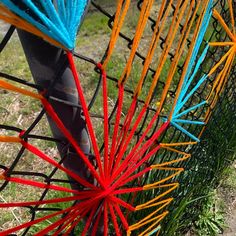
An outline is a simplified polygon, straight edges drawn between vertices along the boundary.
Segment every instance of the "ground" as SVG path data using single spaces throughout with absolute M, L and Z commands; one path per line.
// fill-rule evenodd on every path
M 227 227 L 224 231 L 223 236 L 236 236 L 236 162 L 230 169 L 230 174 L 227 179 L 223 182 L 218 190 L 220 197 L 224 203 L 224 208 L 226 213 L 225 216 Z M 85 22 L 86 27 L 82 28 L 81 33 L 81 39 L 78 40 L 78 51 L 83 54 L 86 53 L 90 57 L 99 60 L 100 56 L 100 52 L 104 52 L 105 48 L 102 47 L 102 45 L 107 45 L 102 42 L 110 40 L 109 38 L 105 33 L 110 29 L 104 29 L 103 24 L 104 18 L 99 16 L 95 14 L 97 18 L 97 26 L 92 28 L 97 28 L 97 32 L 85 29 L 89 27 L 89 21 Z M 0 24 L 0 31 L 4 33 L 6 26 Z M 85 42 L 83 36 L 87 37 Z M 20 66 L 18 70 L 21 70 Z M 93 49 L 96 48 L 96 50 Z
M 226 180 L 226 181 L 222 183 L 222 185 L 219 189 L 219 194 L 225 203 L 226 208 L 225 206 L 226 215 L 225 213 L 226 219 L 226 224 L 228 225 L 223 234 L 223 236 L 236 236 L 236 162 L 234 162 L 234 163 L 230 169 L 229 174 L 230 174 Z

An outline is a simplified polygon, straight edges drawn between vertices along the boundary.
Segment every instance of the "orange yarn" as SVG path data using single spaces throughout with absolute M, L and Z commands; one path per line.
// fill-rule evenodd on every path
M 126 82 L 131 72 L 132 66 L 133 61 L 137 50 L 138 49 L 139 43 L 145 28 L 147 23 L 148 19 L 154 0 L 144 0 L 142 4 L 142 8 L 140 14 L 139 20 L 137 25 L 136 32 L 134 37 L 132 46 L 131 50 L 130 55 L 125 68 L 120 79 L 119 80 L 119 85 Z
M 32 97 L 39 100 L 43 99 L 43 96 L 39 94 L 32 92 L 29 91 L 25 89 L 19 88 L 18 87 L 7 82 L 2 80 L 0 80 L 0 88 L 11 91 L 15 92 L 28 96 Z
M 14 137 L 4 136 L 0 136 L 0 142 L 15 143 L 20 143 L 21 141 L 22 140 L 18 137 Z
M 0 4 L 0 19 L 4 20 L 6 22 L 15 26 L 17 26 L 16 27 L 31 33 L 42 38 L 48 42 L 58 47 L 65 49 L 62 45 L 53 39 L 44 34 L 39 30 L 35 27 L 21 18 L 17 15 L 13 13 L 6 8 L 4 6 Z
M 114 21 L 114 23 L 111 36 L 109 45 L 107 53 L 106 58 L 103 64 L 103 69 L 105 69 L 106 68 L 111 56 L 116 43 L 120 33 L 122 27 L 126 16 L 130 5 L 130 0 L 124 1 L 126 0 L 120 0 L 118 3 L 117 9 Z M 123 12 L 122 11 L 122 7 L 124 3 Z

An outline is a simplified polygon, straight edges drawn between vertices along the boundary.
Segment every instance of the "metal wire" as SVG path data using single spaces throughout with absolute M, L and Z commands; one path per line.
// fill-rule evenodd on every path
M 177 164 L 176 167 L 180 166 L 185 168 L 185 173 L 179 176 L 174 180 L 179 182 L 180 186 L 174 193 L 175 201 L 169 207 L 170 214 L 163 225 L 163 235 L 170 235 L 172 223 L 171 219 L 175 214 L 181 203 L 185 199 L 189 200 L 206 195 L 209 188 L 217 183 L 219 172 L 230 163 L 221 159 L 220 154 L 224 153 L 233 136 L 236 122 L 236 67 L 234 66 L 224 89 L 219 98 L 217 105 L 213 110 L 213 114 L 202 137 L 202 142 L 194 147 L 183 146 L 181 150 L 192 154 L 192 158 L 182 163 Z M 12 158 L 10 165 L 0 165 L 0 170 L 7 170 L 8 176 L 27 176 L 30 178 L 39 177 L 43 179 L 43 182 L 50 184 L 57 183 L 72 183 L 73 180 L 61 179 L 57 177 L 58 169 L 54 168 L 49 172 L 42 171 L 38 172 L 16 169 L 25 153 L 23 146 Z M 78 60 L 92 65 L 97 76 L 97 83 L 89 104 L 90 113 L 91 117 L 98 119 L 98 123 L 103 121 L 103 115 L 94 109 L 94 104 L 98 102 L 101 89 L 101 71 L 97 69 L 95 60 L 84 55 L 75 52 L 74 55 Z M 50 136 L 36 135 L 31 132 L 36 128 L 45 116 L 45 110 L 41 109 L 33 122 L 26 130 L 24 135 L 24 139 L 41 140 L 52 144 L 64 142 L 55 139 Z M 218 47 L 209 49 L 206 59 L 207 67 L 202 65 L 198 76 L 200 76 L 209 72 L 212 67 L 227 50 Z M 192 97 L 186 105 L 188 107 L 200 102 L 206 98 L 213 85 L 213 78 L 207 80 L 204 84 Z M 149 117 L 156 112 L 155 102 L 157 98 L 153 96 L 141 124 L 135 133 L 135 139 L 134 144 L 138 142 L 145 128 L 150 121 Z M 168 143 L 175 142 L 186 142 L 191 141 L 189 137 L 184 135 L 173 126 L 166 134 L 162 136 L 162 142 Z M 166 161 L 177 159 L 178 154 L 172 152 L 167 150 L 163 150 L 152 157 L 148 163 L 144 163 L 148 166 Z M 206 41 L 213 39 L 220 41 L 225 41 L 226 37 L 226 33 L 220 28 L 217 20 L 213 19 L 211 23 L 212 30 L 207 37 Z M 31 89 L 43 90 L 40 86 L 31 83 L 24 79 L 1 72 L 0 76 L 8 80 L 25 86 Z M 33 221 L 40 214 L 59 210 L 61 209 L 49 206 L 43 207 L 36 206 L 34 207 L 26 207 Z M 152 176 L 146 175 L 141 179 L 135 180 L 135 186 L 141 186 L 150 182 L 150 178 L 156 180 L 162 179 L 169 175 L 169 172 L 157 171 Z M 92 5 L 96 10 L 107 17 L 108 25 L 112 30 L 115 12 L 111 13 L 107 11 L 105 7 L 101 6 L 98 1 L 93 0 Z M 200 202 L 196 202 L 184 212 L 181 220 L 186 219 L 195 219 L 200 210 L 196 205 Z M 124 51 L 131 48 L 134 39 L 125 33 L 120 33 L 120 45 Z M 142 203 L 144 199 L 148 199 L 161 193 L 159 189 L 149 192 L 136 195 L 134 202 L 135 205 Z M 224 1 L 219 1 L 214 4 L 220 9 L 220 13 L 228 24 L 229 20 L 229 11 Z M 192 120 L 197 120 L 205 114 L 207 108 L 199 108 L 185 117 Z M 11 26 L 0 44 L 0 52 L 3 51 L 12 35 L 14 28 Z M 52 96 L 50 98 L 50 92 L 58 81 L 54 80 L 48 91 L 49 98 L 72 107 L 77 107 L 79 104 L 72 104 Z M 1 124 L 0 127 L 1 131 L 19 133 L 23 130 L 13 126 Z M 143 65 L 146 59 L 142 51 L 139 48 L 136 52 L 135 60 L 139 65 Z M 112 88 L 116 89 L 119 78 L 109 73 L 109 69 L 107 77 Z M 118 102 L 118 97 L 110 113 L 109 121 L 111 128 L 114 124 L 114 117 Z M 132 87 L 126 85 L 125 90 L 125 96 L 127 100 L 131 100 L 134 93 Z M 191 131 L 194 135 L 199 135 L 200 129 L 192 125 L 185 125 L 184 128 Z M 134 213 L 136 214 L 129 218 L 129 222 L 134 223 L 143 217 L 144 213 Z M 149 135 L 145 138 L 149 140 L 160 125 L 163 116 L 156 121 L 155 127 Z M 171 99 L 175 98 L 177 86 L 172 88 L 167 92 Z M 150 15 L 148 27 L 153 31 L 156 22 Z M 144 100 L 139 98 L 136 105 L 136 112 L 138 113 L 140 107 L 144 104 Z M 156 86 L 156 90 L 164 88 L 165 82 L 161 78 Z M 164 50 L 166 39 L 163 34 L 161 38 L 160 51 Z M 183 72 L 184 61 L 178 64 L 178 73 L 179 75 Z M 39 198 L 42 200 L 46 198 L 49 190 L 44 190 Z M 0 187 L 1 192 L 7 188 L 9 184 L 6 180 Z M 140 10 L 143 1 L 141 0 L 136 3 L 136 11 Z M 172 61 L 176 52 L 172 51 L 168 55 L 169 60 Z M 148 73 L 152 78 L 156 70 L 150 67 Z M 31 227 L 29 227 L 20 234 L 27 235 Z M 176 7 L 174 3 L 171 5 L 173 15 Z M 220 160 L 219 167 L 215 168 L 215 163 Z M 182 33 L 183 25 L 180 25 L 179 34 Z M 126 197 L 132 200 L 133 193 Z M 62 157 L 60 163 L 62 164 L 66 157 Z M 105 144 L 101 143 L 101 152 Z M 189 39 L 187 46 L 189 49 L 190 43 Z M 145 83 L 149 83 L 147 77 Z M 120 126 L 122 129 L 123 125 L 121 122 Z M 62 64 L 57 67 L 61 68 Z M 105 59 L 106 52 L 103 57 Z

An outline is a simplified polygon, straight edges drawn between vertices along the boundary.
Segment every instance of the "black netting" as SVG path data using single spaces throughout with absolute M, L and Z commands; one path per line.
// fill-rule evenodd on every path
M 217 101 L 217 105 L 212 110 L 212 114 L 201 139 L 201 143 L 195 146 L 183 146 L 178 150 L 192 154 L 192 158 L 174 165 L 174 167 L 182 167 L 186 170 L 169 182 L 179 181 L 180 185 L 172 194 L 175 200 L 168 208 L 170 212 L 162 224 L 163 235 L 173 235 L 175 231 L 180 230 L 175 225 L 185 222 L 184 227 L 191 224 L 201 210 L 201 204 L 210 189 L 216 186 L 224 168 L 230 164 L 231 160 L 227 159 L 229 147 L 235 144 L 236 93 L 235 66 L 233 66 L 226 83 Z M 8 119 L 1 119 L 0 130 L 1 134 L 17 136 L 24 128 L 24 139 L 42 148 L 45 152 L 55 156 L 61 164 L 65 161 L 71 145 L 65 140 L 60 140 L 52 136 L 45 125 L 47 121 L 44 109 L 36 102 L 31 106 L 35 113 L 26 121 L 20 118 L 28 112 L 23 110 L 29 101 L 16 95 L 16 98 L 4 90 L 0 95 L 3 103 L 13 104 L 20 100 L 23 105 L 17 104 L 22 108 L 9 107 L 9 111 L 1 109 L 1 117 L 12 117 Z M 81 79 L 89 106 L 90 114 L 95 125 L 95 129 L 102 153 L 104 144 L 101 138 L 103 119 L 103 114 L 100 108 L 102 95 L 101 71 L 96 66 L 96 62 L 106 58 L 106 48 L 109 42 L 109 38 L 106 29 L 101 45 L 97 46 L 91 54 L 80 53 L 80 49 L 84 46 L 78 42 L 78 47 L 74 55 L 77 59 L 77 67 L 81 75 Z M 7 171 L 8 176 L 23 177 L 34 180 L 39 180 L 48 184 L 57 184 L 68 187 L 76 183 L 59 170 L 45 163 L 40 163 L 41 168 L 34 168 L 37 164 L 37 160 L 28 154 L 23 147 L 8 145 L 0 148 L 11 150 L 1 158 L 0 167 L 3 171 Z M 109 124 L 112 131 L 115 121 L 115 115 L 118 103 L 117 90 L 117 85 L 120 75 L 120 69 L 126 65 L 127 56 L 132 46 L 135 28 L 131 26 L 136 24 L 135 19 L 130 24 L 127 30 L 121 31 L 116 51 L 111 60 L 114 65 L 109 65 L 107 70 L 108 86 L 113 92 L 109 94 L 110 101 L 109 108 Z M 138 49 L 133 64 L 131 78 L 125 85 L 124 114 L 131 102 L 135 91 L 134 85 L 138 78 L 144 63 L 149 37 L 155 26 L 154 17 L 159 8 L 153 10 Z M 147 109 L 145 116 L 135 132 L 135 137 L 129 149 L 138 142 L 145 129 L 156 111 L 156 103 L 160 98 L 159 94 L 163 91 L 167 77 L 161 76 L 155 88 L 155 92 Z M 19 210 L 25 217 L 29 221 L 56 211 L 63 209 L 64 205 L 56 204 L 37 207 L 28 206 Z M 226 52 L 229 48 L 211 47 L 208 52 L 205 60 L 198 73 L 198 77 L 208 73 Z M 2 67 L 1 77 L 16 84 L 33 91 L 42 91 L 46 89 L 41 85 L 35 85 L 30 78 L 16 78 L 17 74 L 13 73 L 6 68 Z M 53 91 L 66 63 L 65 61 L 59 61 L 57 75 L 47 91 L 47 95 L 51 103 L 62 104 L 66 107 L 81 109 L 79 104 L 66 101 L 54 95 Z M 210 77 L 186 103 L 185 108 L 199 103 L 207 98 L 213 86 L 217 73 Z M 212 18 L 209 29 L 205 37 L 205 43 L 212 41 L 224 42 L 229 38 L 217 20 Z M 169 104 L 173 103 L 176 93 L 178 83 L 175 82 L 168 91 L 168 99 L 164 106 L 164 110 L 156 121 L 155 126 L 147 135 L 146 140 L 150 139 L 154 133 L 160 126 L 170 110 Z M 89 14 L 100 14 L 106 17 L 108 27 L 112 29 L 114 18 L 114 7 L 107 8 L 99 1 L 94 0 Z M 161 138 L 160 142 L 170 143 L 175 142 L 190 142 L 191 138 L 172 126 Z M 137 180 L 129 186 L 140 186 L 165 178 L 170 175 L 170 171 L 157 171 L 151 175 L 147 174 Z M 163 149 L 153 156 L 145 165 L 150 165 L 178 159 L 179 154 Z M 37 191 L 32 195 L 19 194 L 17 200 L 41 200 L 57 196 L 52 190 Z M 132 194 L 125 196 L 137 205 L 160 194 L 162 190 L 159 189 L 136 195 Z M 206 107 L 201 107 L 186 115 L 184 119 L 195 120 L 205 116 L 207 109 L 213 105 L 209 103 Z M 229 10 L 225 1 L 218 1 L 214 4 L 226 22 L 230 22 Z M 143 90 L 148 89 L 156 71 L 156 65 L 153 61 L 146 76 Z M 14 27 L 10 27 L 0 46 L 2 56 L 7 49 L 8 43 L 14 31 Z M 130 225 L 143 218 L 148 211 L 140 212 L 128 216 Z M 134 116 L 137 117 L 145 101 L 145 91 L 138 99 Z M 201 131 L 201 127 L 185 123 L 184 128 L 197 136 Z M 132 9 L 132 14 L 138 18 L 143 1 L 133 2 Z M 10 193 L 12 187 L 8 181 L 1 182 L 0 193 Z M 176 82 L 179 79 L 184 67 L 185 57 L 179 61 L 176 77 Z M 168 67 L 175 57 L 175 50 L 169 50 L 165 73 L 168 73 Z M 43 228 L 32 226 L 21 232 L 21 235 L 29 235 Z M 161 53 L 165 48 L 166 35 L 162 34 L 158 49 Z M 17 224 L 17 220 L 12 220 L 5 219 L 4 227 L 11 227 Z M 31 191 L 35 189 L 19 187 L 19 192 Z M 170 15 L 174 14 L 177 5 L 173 2 Z M 75 230 L 77 236 L 83 227 L 82 223 Z M 183 33 L 183 25 L 179 25 L 178 34 Z M 191 45 L 191 38 L 185 47 L 186 52 Z M 59 158 L 55 146 L 59 147 L 61 156 Z M 10 116 L 6 112 L 15 113 L 15 117 Z M 119 124 L 122 129 L 124 120 Z M 43 227 L 48 226 L 51 222 L 47 222 Z M 8 225 L 7 221 L 11 221 L 13 225 Z M 211 101 L 217 96 L 216 92 Z M 10 56 L 4 60 L 11 60 Z M 199 199 L 192 203 L 192 199 Z M 120 50 L 122 54 L 115 53 Z M 223 68 L 219 67 L 218 72 Z M 193 83 L 192 88 L 197 84 Z M 101 43 L 98 38 L 97 43 Z

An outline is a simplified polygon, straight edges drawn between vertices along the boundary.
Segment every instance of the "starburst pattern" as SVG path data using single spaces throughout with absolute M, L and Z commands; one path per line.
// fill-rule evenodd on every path
M 0 179 L 6 183 L 14 183 L 41 189 L 66 193 L 65 197 L 45 200 L 22 202 L 0 203 L 0 207 L 4 208 L 13 207 L 30 207 L 51 204 L 70 202 L 71 206 L 62 210 L 17 226 L 0 233 L 0 235 L 10 234 L 55 217 L 60 217 L 35 235 L 44 235 L 51 233 L 55 235 L 62 233 L 67 235 L 81 222 L 85 222 L 82 235 L 86 235 L 94 224 L 91 234 L 95 235 L 102 221 L 104 235 L 108 235 L 111 230 L 115 231 L 116 235 L 121 235 L 126 231 L 128 236 L 132 234 L 147 235 L 158 233 L 161 228 L 161 222 L 168 213 L 167 207 L 174 199 L 167 195 L 174 191 L 180 184 L 174 180 L 185 169 L 174 165 L 186 161 L 191 155 L 182 149 L 196 144 L 200 137 L 195 136 L 181 125 L 203 125 L 207 123 L 200 120 L 179 119 L 183 116 L 207 104 L 208 99 L 186 108 L 186 104 L 199 88 L 216 70 L 226 60 L 225 66 L 214 82 L 213 90 L 221 91 L 226 76 L 232 65 L 235 53 L 235 31 L 231 32 L 218 13 L 214 10 L 213 14 L 226 30 L 233 42 L 218 43 L 206 45 L 199 58 L 198 57 L 207 27 L 210 22 L 213 0 L 193 1 L 177 1 L 175 10 L 172 15 L 169 13 L 173 2 L 163 0 L 155 24 L 146 58 L 143 62 L 143 69 L 132 93 L 132 100 L 125 114 L 123 114 L 126 88 L 130 78 L 133 63 L 141 40 L 147 24 L 154 1 L 144 0 L 140 8 L 140 15 L 125 68 L 116 83 L 118 90 L 114 124 L 110 124 L 108 101 L 107 68 L 125 20 L 131 1 L 119 1 L 114 19 L 110 42 L 104 60 L 100 63 L 92 62 L 101 75 L 102 90 L 103 130 L 104 149 L 99 148 L 93 124 L 73 58 L 73 50 L 76 31 L 87 2 L 83 0 L 79 15 L 75 15 L 75 9 L 71 5 L 63 6 L 64 1 L 58 1 L 57 11 L 51 1 L 40 1 L 41 5 L 46 11 L 45 15 L 30 1 L 25 1 L 30 8 L 40 21 L 33 19 L 10 1 L 2 1 L 0 17 L 5 20 L 41 37 L 53 44 L 65 49 L 74 79 L 91 140 L 95 164 L 90 162 L 88 157 L 81 149 L 79 145 L 60 119 L 51 104 L 46 90 L 39 94 L 0 79 L 0 87 L 5 90 L 28 96 L 39 101 L 43 106 L 45 110 L 75 150 L 92 176 L 93 181 L 91 182 L 68 169 L 38 148 L 30 143 L 28 130 L 23 131 L 17 129 L 18 136 L 0 136 L 0 142 L 17 143 L 23 149 L 60 170 L 77 182 L 83 190 L 76 190 L 56 184 L 27 179 L 24 175 L 22 178 L 15 177 L 6 167 L 0 175 Z M 217 46 L 232 46 L 220 62 L 215 65 L 210 72 L 199 79 L 192 88 L 193 81 L 208 52 L 209 46 Z M 140 105 L 139 101 L 144 91 L 144 86 L 156 49 L 167 24 L 167 19 L 171 16 L 171 21 L 166 38 L 164 48 L 160 56 L 144 101 Z M 178 64 L 185 51 L 188 37 L 193 33 L 184 66 L 178 83 L 175 99 L 168 99 L 168 91 L 175 78 Z M 176 50 L 167 75 L 164 87 L 154 106 L 152 102 L 168 56 L 174 46 Z M 165 143 L 165 137 L 169 135 L 173 126 L 193 141 L 174 143 Z M 156 155 L 161 151 L 167 151 L 176 155 L 176 159 L 169 161 L 159 161 Z M 129 225 L 129 215 L 140 211 L 144 212 L 144 217 Z M 141 181 L 157 172 L 165 173 L 163 178 L 159 179 L 153 178 L 146 182 Z M 140 193 L 150 195 L 142 202 L 135 204 L 136 196 Z M 169 116 L 166 115 L 165 106 L 166 99 L 171 105 L 172 109 Z M 135 134 L 140 126 L 144 126 L 138 140 L 134 143 Z M 234 29 L 233 11 L 230 7 L 232 25 Z M 150 117 L 149 123 L 143 122 L 145 115 Z M 64 34 L 57 33 L 61 26 Z M 177 37 L 180 26 L 182 34 Z M 150 108 L 155 110 L 150 116 Z M 178 43 L 174 42 L 174 38 L 178 38 Z M 151 195 L 158 190 L 158 195 Z

